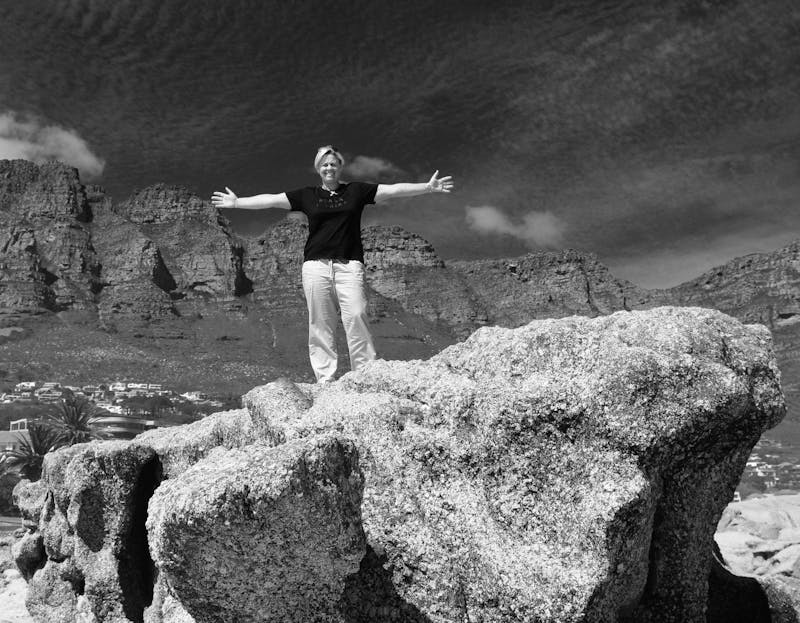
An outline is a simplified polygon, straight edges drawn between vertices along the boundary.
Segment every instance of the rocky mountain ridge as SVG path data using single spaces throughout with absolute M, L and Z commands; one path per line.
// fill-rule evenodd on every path
M 79 346 L 70 343 L 64 325 L 79 326 L 84 341 L 135 338 L 135 346 L 143 359 L 154 359 L 160 338 L 169 338 L 189 360 L 198 350 L 218 351 L 218 363 L 230 358 L 222 342 L 250 344 L 269 365 L 258 369 L 258 381 L 276 372 L 305 374 L 305 305 L 299 276 L 307 225 L 294 213 L 253 240 L 238 236 L 224 217 L 210 203 L 177 186 L 159 184 L 137 192 L 117 204 L 97 186 L 83 186 L 75 169 L 56 163 L 42 165 L 18 160 L 0 162 L 0 326 L 25 326 L 29 330 L 0 345 L 0 351 L 10 355 L 19 346 L 36 362 L 39 355 L 32 341 L 44 334 L 63 339 L 53 351 L 81 356 Z M 372 320 L 382 357 L 403 359 L 427 357 L 485 324 L 516 327 L 537 318 L 604 315 L 619 310 L 644 309 L 662 305 L 714 307 L 747 322 L 762 322 L 774 331 L 789 404 L 795 404 L 800 373 L 800 335 L 795 321 L 800 317 L 800 241 L 772 253 L 741 257 L 674 288 L 652 291 L 617 278 L 591 254 L 574 251 L 530 253 L 521 257 L 465 261 L 444 261 L 426 240 L 401 228 L 376 226 L 363 229 Z M 160 351 L 157 371 L 173 366 Z M 244 391 L 257 380 L 248 379 L 241 387 Z

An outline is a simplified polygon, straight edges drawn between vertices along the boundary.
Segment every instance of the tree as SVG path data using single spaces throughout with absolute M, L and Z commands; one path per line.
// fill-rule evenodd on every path
M 95 406 L 85 399 L 72 397 L 65 400 L 60 400 L 57 404 L 55 413 L 47 416 L 46 422 L 56 431 L 63 446 L 86 442 L 96 439 L 101 439 L 105 437 L 99 427 L 100 419 L 97 414 Z
M 7 452 L 5 463 L 9 466 L 18 468 L 22 476 L 33 481 L 38 480 L 41 475 L 42 463 L 45 455 L 63 445 L 59 433 L 50 426 L 44 422 L 32 422 L 27 429 L 28 437 L 21 435 L 16 435 L 21 447 Z

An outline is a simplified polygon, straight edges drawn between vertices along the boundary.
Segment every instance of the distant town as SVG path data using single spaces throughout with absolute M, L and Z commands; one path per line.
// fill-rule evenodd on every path
M 224 403 L 203 392 L 193 391 L 180 394 L 159 384 L 132 382 L 116 382 L 108 384 L 78 386 L 62 385 L 57 382 L 44 382 L 31 381 L 17 383 L 12 391 L 0 394 L 0 404 L 18 403 L 29 404 L 36 402 L 43 403 L 55 403 L 69 396 L 83 398 L 92 403 L 98 410 L 119 414 L 130 414 L 136 410 L 128 400 L 132 398 L 165 398 L 172 403 L 178 402 L 200 404 L 210 407 L 222 407 Z
M 239 396 L 214 396 L 202 391 L 190 391 L 179 394 L 173 389 L 157 383 L 147 383 L 131 381 L 120 381 L 106 384 L 74 386 L 52 381 L 26 381 L 15 384 L 12 390 L 0 394 L 0 412 L 9 410 L 29 414 L 15 419 L 4 418 L 8 423 L 8 428 L 0 431 L 0 454 L 18 449 L 27 438 L 28 424 L 55 408 L 61 401 L 72 403 L 85 401 L 90 409 L 95 427 L 107 438 L 129 439 L 142 432 L 151 428 L 177 425 L 197 420 L 211 413 L 240 406 Z

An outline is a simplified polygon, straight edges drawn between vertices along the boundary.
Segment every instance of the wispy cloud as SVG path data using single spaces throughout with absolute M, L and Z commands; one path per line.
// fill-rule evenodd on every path
M 85 140 L 74 131 L 55 125 L 46 125 L 36 118 L 21 118 L 13 112 L 0 113 L 0 159 L 12 159 L 21 158 L 39 163 L 54 159 L 78 168 L 83 176 L 88 179 L 96 178 L 101 175 L 105 166 L 105 161 L 91 151 Z
M 357 155 L 351 162 L 347 163 L 345 170 L 348 176 L 360 180 L 369 180 L 386 182 L 395 180 L 404 175 L 404 171 L 389 161 L 379 157 Z
M 521 222 L 515 223 L 504 213 L 496 207 L 490 206 L 467 206 L 465 209 L 467 225 L 475 231 L 485 234 L 503 234 L 510 235 L 523 241 L 530 246 L 546 248 L 559 248 L 562 243 L 565 225 L 560 219 L 550 212 L 528 212 L 522 216 Z

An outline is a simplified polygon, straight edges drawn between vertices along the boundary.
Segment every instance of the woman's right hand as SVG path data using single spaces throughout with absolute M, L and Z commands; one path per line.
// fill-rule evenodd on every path
M 225 186 L 226 193 L 218 191 L 214 192 L 211 199 L 212 204 L 216 208 L 232 208 L 236 207 L 237 195 L 232 190 Z

